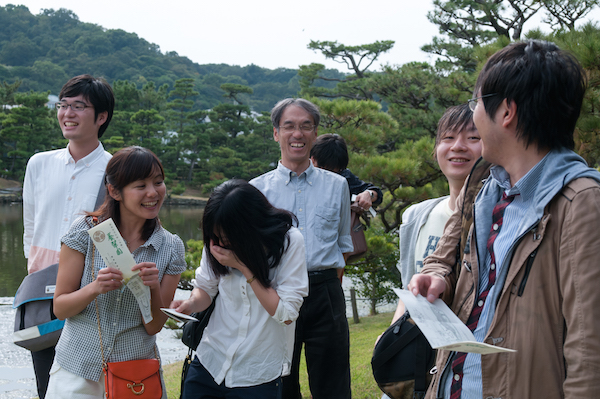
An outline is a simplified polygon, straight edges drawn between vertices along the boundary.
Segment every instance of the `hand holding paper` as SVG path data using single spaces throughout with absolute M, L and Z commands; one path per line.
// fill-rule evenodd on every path
M 502 352 L 515 352 L 515 350 L 479 342 L 477 342 L 471 331 L 451 310 L 441 299 L 436 299 L 434 303 L 430 303 L 421 295 L 414 296 L 410 291 L 395 289 L 394 290 L 410 312 L 411 317 L 425 336 L 433 349 L 443 349 L 461 352 L 465 352 L 483 354 Z

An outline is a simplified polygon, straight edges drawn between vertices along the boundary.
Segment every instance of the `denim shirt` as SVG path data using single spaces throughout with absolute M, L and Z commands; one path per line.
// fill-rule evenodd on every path
M 348 184 L 345 178 L 337 174 L 313 166 L 311 161 L 310 166 L 299 175 L 284 166 L 280 162 L 275 170 L 265 173 L 249 182 L 259 189 L 275 207 L 287 210 L 295 214 L 298 219 L 298 227 L 304 238 L 306 249 L 307 271 L 323 270 L 333 268 L 344 268 L 345 264 L 343 254 L 351 252 L 353 248 L 350 232 L 350 196 Z

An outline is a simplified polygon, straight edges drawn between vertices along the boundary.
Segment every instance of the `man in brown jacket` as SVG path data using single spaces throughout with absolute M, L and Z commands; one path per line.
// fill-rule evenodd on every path
M 600 393 L 600 268 L 598 252 L 600 237 L 600 175 L 573 151 L 573 135 L 586 87 L 585 73 L 576 59 L 551 43 L 531 40 L 512 44 L 494 54 L 487 62 L 477 80 L 474 99 L 470 100 L 474 121 L 481 136 L 483 158 L 492 164 L 490 176 L 472 202 L 472 223 L 465 242 L 460 264 L 456 265 L 457 245 L 461 239 L 463 218 L 459 210 L 450 218 L 435 253 L 425 260 L 422 273 L 412 278 L 409 288 L 415 294 L 420 293 L 432 302 L 440 296 L 472 331 L 478 341 L 514 349 L 515 353 L 481 355 L 438 351 L 437 372 L 427 394 L 427 398 L 501 398 L 506 399 L 545 398 L 598 398 Z M 458 203 L 466 197 L 464 187 Z

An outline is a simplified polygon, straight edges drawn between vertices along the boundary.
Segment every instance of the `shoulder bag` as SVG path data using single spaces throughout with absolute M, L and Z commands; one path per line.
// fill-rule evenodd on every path
M 219 296 L 218 291 L 208 308 L 201 312 L 193 313 L 191 316 L 195 317 L 199 321 L 189 321 L 184 324 L 182 334 L 182 341 L 189 349 L 183 364 L 181 376 L 181 387 L 180 392 L 182 395 L 185 380 L 191 363 L 193 359 L 193 353 L 197 348 L 201 340 L 204 331 L 214 310 L 216 299 Z
M 429 371 L 432 367 L 435 357 L 435 352 L 423 334 L 411 318 L 407 310 L 404 315 L 389 327 L 382 335 L 374 349 L 371 363 L 374 377 L 380 389 L 392 399 L 424 398 L 429 383 L 431 379 Z

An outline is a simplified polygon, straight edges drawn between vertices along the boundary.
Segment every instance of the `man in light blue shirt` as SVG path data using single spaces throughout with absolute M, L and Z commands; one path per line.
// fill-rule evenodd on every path
M 350 195 L 346 179 L 339 175 L 313 166 L 310 160 L 310 150 L 316 138 L 320 115 L 318 108 L 306 99 L 289 99 L 281 100 L 273 109 L 271 116 L 274 129 L 274 140 L 280 143 L 281 159 L 276 169 L 253 179 L 250 183 L 259 188 L 274 206 L 293 212 L 298 217 L 298 227 L 304 236 L 310 285 L 309 295 L 305 300 L 296 323 L 296 334 L 291 374 L 283 379 L 283 399 L 300 399 L 299 368 L 301 350 L 304 343 L 306 360 L 309 371 L 309 381 L 313 399 L 347 399 L 351 398 L 349 359 L 349 335 L 345 309 L 345 300 L 340 278 L 345 266 L 345 255 L 353 250 L 350 232 Z

